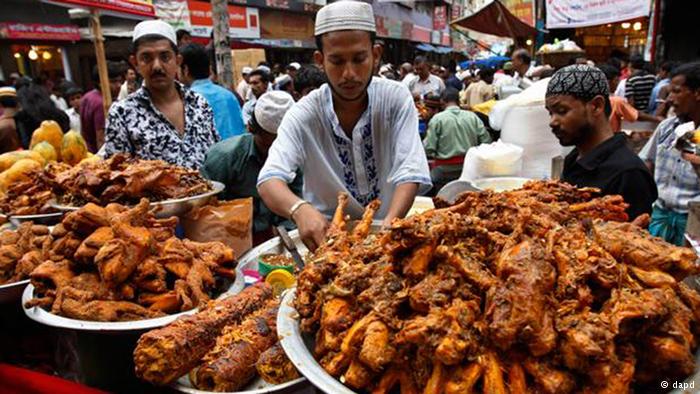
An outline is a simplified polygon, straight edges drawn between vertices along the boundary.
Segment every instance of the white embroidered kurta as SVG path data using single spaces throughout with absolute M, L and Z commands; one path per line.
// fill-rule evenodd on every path
M 410 91 L 401 83 L 385 79 L 374 78 L 368 87 L 369 106 L 353 129 L 351 139 L 343 132 L 333 108 L 331 88 L 326 84 L 314 91 L 296 104 L 287 112 L 278 130 L 278 135 L 270 150 L 268 158 L 258 177 L 258 186 L 270 179 L 277 178 L 289 183 L 294 179 L 296 170 L 301 169 L 304 177 L 303 198 L 326 215 L 331 216 L 337 204 L 338 192 L 346 192 L 350 196 L 347 213 L 358 218 L 367 204 L 378 197 L 383 203 L 376 216 L 377 220 L 383 218 L 387 212 L 396 187 L 404 183 L 420 183 L 420 193 L 426 192 L 431 186 L 430 175 L 426 158 L 418 132 L 418 116 Z

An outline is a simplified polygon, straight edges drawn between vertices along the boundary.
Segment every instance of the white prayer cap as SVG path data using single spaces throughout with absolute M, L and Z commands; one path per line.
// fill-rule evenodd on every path
M 132 41 L 134 42 L 140 38 L 147 35 L 157 35 L 167 39 L 177 46 L 177 40 L 174 28 L 169 24 L 161 20 L 147 20 L 139 23 L 134 27 Z
M 16 89 L 13 87 L 0 87 L 0 97 L 17 97 Z
M 263 94 L 256 102 L 254 112 L 257 123 L 266 131 L 272 134 L 276 134 L 279 126 L 285 114 L 294 103 L 293 97 L 285 91 L 271 91 Z
M 257 70 L 259 70 L 263 71 L 268 74 L 271 72 L 271 69 L 268 67 L 264 65 L 261 65 L 257 67 Z
M 293 62 L 289 64 L 288 67 L 290 67 L 296 70 L 298 70 L 302 67 L 301 66 L 298 62 Z
M 371 5 L 363 2 L 349 0 L 345 0 L 329 4 L 321 8 L 317 14 L 315 24 L 315 36 L 335 31 L 346 30 L 358 30 L 376 33 L 375 20 L 373 10 Z
M 276 78 L 274 82 L 276 84 L 281 85 L 279 84 L 284 84 L 292 81 L 292 79 L 290 75 L 286 74 L 282 74 Z
M 254 70 L 250 67 L 249 67 L 245 66 L 247 67 L 243 67 L 241 72 L 242 72 L 243 75 L 246 75 L 252 72 Z

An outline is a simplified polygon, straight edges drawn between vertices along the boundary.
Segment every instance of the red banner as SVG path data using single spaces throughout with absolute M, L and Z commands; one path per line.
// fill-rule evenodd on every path
M 441 31 L 445 29 L 447 25 L 447 7 L 443 5 L 444 6 L 435 6 L 434 9 L 433 25 L 433 29 Z
M 228 5 L 230 27 L 229 32 L 230 36 L 236 38 L 260 38 L 260 26 L 258 9 L 250 7 L 240 6 Z M 189 0 L 188 5 L 193 36 L 198 36 L 209 37 L 213 24 L 211 2 Z
M 80 33 L 78 27 L 73 25 L 57 25 L 33 23 L 17 23 L 12 22 L 8 23 L 0 23 L 0 37 L 8 39 L 46 40 L 61 41 L 76 41 L 80 40 Z
M 155 10 L 151 0 L 44 0 L 44 1 L 60 5 L 63 5 L 71 7 L 80 7 L 103 10 L 120 13 L 150 17 L 155 17 Z

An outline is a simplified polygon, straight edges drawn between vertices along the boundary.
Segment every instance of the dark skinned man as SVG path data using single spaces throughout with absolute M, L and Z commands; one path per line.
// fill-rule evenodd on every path
M 550 127 L 562 146 L 575 146 L 574 150 L 566 157 L 562 176 L 562 180 L 580 187 L 598 187 L 604 195 L 621 195 L 629 205 L 627 212 L 631 220 L 644 213 L 651 213 L 653 203 L 657 196 L 656 186 L 652 177 L 645 165 L 627 146 L 624 135 L 613 132 L 608 120 L 611 111 L 608 84 L 605 74 L 596 68 L 585 65 L 572 65 L 557 71 L 549 82 L 546 95 L 546 107 L 550 115 Z

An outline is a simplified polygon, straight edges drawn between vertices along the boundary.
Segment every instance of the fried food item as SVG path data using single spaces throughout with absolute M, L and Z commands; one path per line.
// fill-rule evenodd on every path
M 257 372 L 263 380 L 271 384 L 281 384 L 301 377 L 293 364 L 286 355 L 279 341 L 260 355 L 255 365 Z
M 695 369 L 693 354 L 697 351 L 700 319 L 700 294 L 680 281 L 700 270 L 693 250 L 668 244 L 642 229 L 648 216 L 627 224 L 626 204 L 620 196 L 599 196 L 599 191 L 552 181 L 535 181 L 517 190 L 499 193 L 490 191 L 464 193 L 452 207 L 438 201 L 436 209 L 393 222 L 389 228 L 376 233 L 365 233 L 377 204 L 368 207 L 355 231 L 348 231 L 344 211 L 346 196 L 341 195 L 326 241 L 311 255 L 299 276 L 295 306 L 299 313 L 301 331 L 316 335 L 315 359 L 331 375 L 353 388 L 378 393 L 442 392 L 447 394 L 477 392 L 607 393 L 636 391 L 661 380 L 682 380 Z
M 212 350 L 204 356 L 202 363 L 192 375 L 194 384 L 197 388 L 209 391 L 236 391 L 248 383 L 255 375 L 256 370 L 255 364 L 262 353 L 271 347 L 277 342 L 276 321 L 279 304 L 279 300 L 273 299 L 268 301 L 259 311 L 249 316 L 239 324 L 231 325 L 225 327 Z
M 117 154 L 106 160 L 83 163 L 60 173 L 56 173 L 46 177 L 46 182 L 52 187 L 61 203 L 70 206 L 82 206 L 88 203 L 95 203 L 103 206 L 112 203 L 136 205 L 142 197 L 154 201 L 182 198 L 204 193 L 212 190 L 211 183 L 203 178 L 198 172 L 156 160 L 141 160 L 125 154 Z
M 24 272 L 37 265 L 31 277 L 37 292 L 37 298 L 26 305 L 45 307 L 58 314 L 85 320 L 103 321 L 144 319 L 188 310 L 206 303 L 225 282 L 216 280 L 224 270 L 229 278 L 235 262 L 233 250 L 218 242 L 201 243 L 176 239 L 173 235 L 177 220 L 156 218 L 149 210 L 149 201 L 143 198 L 134 208 L 128 208 L 114 203 L 104 207 L 92 204 L 70 213 L 50 234 L 44 226 L 24 226 L 15 233 L 6 233 L 8 244 L 0 244 L 0 274 L 9 260 L 20 258 L 22 250 L 36 250 L 24 258 L 19 266 Z M 72 277 L 86 278 L 88 274 L 97 283 L 86 293 L 73 290 L 85 291 L 83 282 L 78 286 L 70 281 Z M 167 273 L 174 271 L 177 277 L 169 277 Z M 186 256 L 186 261 L 173 255 Z M 75 304 L 76 299 L 85 305 Z
M 69 166 L 57 163 L 51 163 L 46 169 L 38 168 L 29 169 L 22 178 L 8 184 L 7 189 L 4 194 L 0 195 L 0 212 L 7 215 L 31 215 L 53 213 L 58 212 L 48 204 L 54 198 L 54 194 L 50 185 L 45 178 L 47 173 L 55 173 L 69 169 Z
M 238 323 L 248 315 L 261 308 L 272 296 L 272 290 L 268 284 L 260 283 L 244 289 L 241 293 L 221 300 L 213 301 L 197 314 L 182 317 L 164 328 L 153 330 L 141 336 L 134 351 L 134 360 L 136 376 L 155 385 L 167 385 L 197 366 L 204 355 L 215 346 L 218 337 L 225 326 Z
M 44 243 L 50 239 L 48 227 L 41 225 L 35 225 L 30 222 L 23 222 L 17 230 L 5 230 L 0 233 L 0 284 L 14 282 L 24 280 L 28 278 L 33 269 L 43 262 L 43 251 Z

